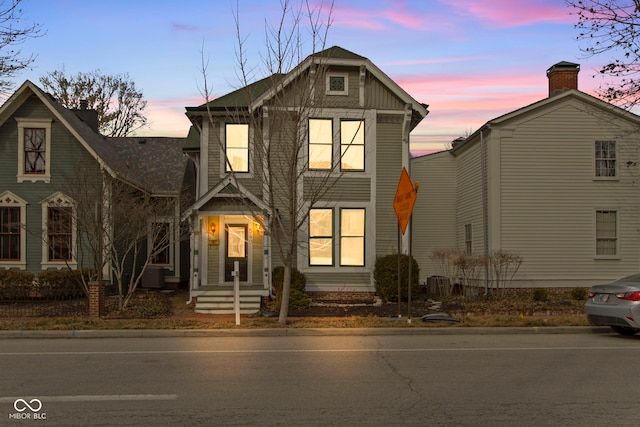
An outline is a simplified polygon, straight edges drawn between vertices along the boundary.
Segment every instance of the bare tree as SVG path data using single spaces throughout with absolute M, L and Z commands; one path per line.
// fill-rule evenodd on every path
M 319 88 L 325 82 L 328 57 L 323 55 L 327 35 L 332 23 L 333 3 L 312 6 L 307 0 L 296 5 L 290 0 L 281 0 L 281 16 L 275 26 L 265 24 L 265 52 L 260 66 L 250 67 L 240 26 L 239 10 L 235 14 L 237 37 L 237 57 L 238 73 L 246 106 L 251 108 L 227 109 L 223 114 L 225 119 L 239 123 L 248 123 L 253 132 L 252 141 L 256 176 L 261 180 L 263 197 L 267 206 L 266 212 L 256 210 L 254 206 L 247 204 L 245 209 L 252 210 L 255 218 L 262 218 L 264 232 L 270 239 L 284 268 L 283 290 L 278 322 L 287 323 L 292 270 L 303 244 L 299 234 L 308 226 L 310 209 L 317 206 L 318 202 L 330 200 L 330 195 L 342 174 L 339 163 L 334 162 L 322 171 L 314 171 L 313 179 L 304 179 L 309 167 L 309 157 L 305 154 L 310 118 L 316 117 L 325 106 Z M 344 142 L 345 149 L 341 152 L 341 159 L 350 154 L 349 148 L 359 133 L 364 131 L 364 120 L 356 120 L 358 126 L 350 140 Z M 206 63 L 203 59 L 202 72 L 205 80 L 204 91 L 207 107 L 211 98 L 208 91 Z M 311 65 L 299 74 L 294 73 L 296 66 L 307 60 L 311 61 Z M 227 157 L 225 161 L 228 170 L 235 179 L 236 174 L 234 162 Z M 209 109 L 208 114 L 212 126 L 222 118 Z M 267 77 L 251 84 L 260 69 Z M 223 142 L 219 140 L 220 151 L 226 155 Z M 285 75 L 291 80 L 284 84 Z
M 38 37 L 42 35 L 40 24 L 24 22 L 21 6 L 22 0 L 0 0 L 0 94 L 7 95 L 10 91 L 13 85 L 11 79 L 15 77 L 16 73 L 29 67 L 36 59 L 35 55 L 24 56 L 18 46 L 29 38 Z
M 608 101 L 625 108 L 631 108 L 640 101 L 640 81 L 637 76 L 640 71 L 640 0 L 566 0 L 567 5 L 571 7 L 578 18 L 575 28 L 579 31 L 577 39 L 585 44 L 580 50 L 588 56 L 594 56 L 607 57 L 606 62 L 598 71 L 600 75 L 614 77 L 616 81 L 603 84 L 598 90 L 598 94 Z
M 89 108 L 97 111 L 99 130 L 103 135 L 113 137 L 124 137 L 143 127 L 147 124 L 147 119 L 144 113 L 147 103 L 143 98 L 142 92 L 137 89 L 135 83 L 131 81 L 128 74 L 105 75 L 96 70 L 85 73 L 81 72 L 74 76 L 67 74 L 63 69 L 50 72 L 39 80 L 45 90 L 49 92 L 64 106 L 70 109 Z M 87 105 L 83 107 L 81 103 L 86 101 Z

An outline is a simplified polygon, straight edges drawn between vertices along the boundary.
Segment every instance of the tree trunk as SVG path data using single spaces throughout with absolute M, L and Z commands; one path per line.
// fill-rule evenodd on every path
M 283 282 L 281 299 L 281 303 L 278 323 L 282 324 L 286 324 L 287 322 L 289 304 L 291 284 L 291 267 L 290 262 L 286 262 L 284 266 L 284 275 Z

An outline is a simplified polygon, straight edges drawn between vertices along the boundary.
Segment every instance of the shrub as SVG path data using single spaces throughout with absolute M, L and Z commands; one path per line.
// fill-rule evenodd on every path
M 289 304 L 289 310 L 296 310 L 309 308 L 311 304 L 311 300 L 308 295 L 301 291 L 297 289 L 292 289 L 290 293 Z
M 548 294 L 547 290 L 542 288 L 539 288 L 534 290 L 533 295 L 533 300 L 536 301 L 547 301 L 548 299 Z
M 574 300 L 582 301 L 587 299 L 587 290 L 584 288 L 575 288 L 571 290 L 571 295 Z
M 85 296 L 84 288 L 82 284 L 82 272 L 74 270 L 52 270 L 39 272 L 37 276 L 37 280 L 39 284 L 39 289 L 41 296 L 56 299 L 70 299 L 79 298 Z
M 29 297 L 30 291 L 33 285 L 34 277 L 33 273 L 20 270 L 0 270 L 0 300 L 12 300 L 25 299 Z
M 272 275 L 272 287 L 274 292 L 276 296 L 281 294 L 282 289 L 283 285 L 284 275 L 284 266 L 278 266 L 273 270 Z M 306 276 L 298 270 L 296 268 L 292 268 L 291 277 L 291 290 L 297 290 L 301 292 L 304 292 L 306 285 Z
M 374 277 L 376 293 L 383 301 L 398 301 L 398 253 L 380 257 L 376 261 L 374 269 Z M 401 299 L 406 300 L 408 296 L 408 288 L 409 256 L 403 254 L 400 261 L 401 273 Z M 413 296 L 419 294 L 419 267 L 415 259 L 411 258 L 412 277 L 411 290 Z

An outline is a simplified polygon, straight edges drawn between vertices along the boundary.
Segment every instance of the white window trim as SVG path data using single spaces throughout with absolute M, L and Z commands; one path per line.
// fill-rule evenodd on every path
M 0 207 L 16 207 L 20 208 L 21 233 L 20 234 L 20 260 L 0 260 L 0 268 L 10 269 L 15 268 L 22 270 L 26 270 L 26 207 L 28 203 L 8 190 L 0 194 Z
M 33 182 L 43 181 L 49 184 L 51 176 L 51 127 L 52 119 L 30 118 L 16 118 L 18 129 L 18 165 L 17 182 L 21 183 L 26 181 Z M 41 128 L 45 129 L 45 174 L 26 174 L 24 166 L 24 128 Z
M 175 263 L 174 254 L 175 233 L 174 221 L 170 218 L 163 217 L 161 218 L 155 218 L 148 221 L 147 248 L 147 256 L 151 258 L 149 258 L 149 265 L 159 266 L 166 268 L 173 268 Z M 150 257 L 152 252 L 153 246 L 152 225 L 155 223 L 163 223 L 169 225 L 169 240 L 168 244 L 169 254 L 169 263 L 153 263 L 153 259 Z
M 220 126 L 220 130 L 219 137 L 223 144 L 220 144 L 220 178 L 226 177 L 233 173 L 238 178 L 254 178 L 254 139 L 253 128 L 250 123 L 234 122 L 222 122 L 222 126 Z M 248 127 L 248 172 L 226 172 L 226 126 L 229 124 L 246 124 Z
M 42 249 L 41 268 L 46 269 L 50 268 L 61 269 L 68 267 L 75 270 L 77 269 L 77 236 L 76 209 L 75 203 L 72 199 L 61 192 L 56 192 L 41 202 L 42 210 Z M 49 249 L 48 240 L 48 207 L 72 207 L 72 255 L 70 260 L 58 260 L 52 261 L 48 259 L 48 253 Z
M 596 208 L 593 212 L 593 246 L 594 259 L 620 259 L 620 213 L 619 209 L 615 208 Z M 597 233 L 597 213 L 603 211 L 611 211 L 616 213 L 616 225 L 615 248 L 615 255 L 602 255 L 597 253 L 597 244 L 598 240 Z
M 617 140 L 611 139 L 598 139 L 594 141 L 593 148 L 593 179 L 599 181 L 614 181 L 619 180 L 619 145 Z M 615 165 L 614 176 L 598 176 L 596 173 L 597 170 L 596 165 L 597 160 L 595 147 L 598 142 L 615 142 Z
M 348 73 L 328 73 L 326 76 L 325 94 L 333 96 L 334 95 L 343 96 L 347 96 L 349 92 L 349 77 Z M 344 91 L 332 91 L 330 88 L 330 79 L 333 77 L 342 77 L 344 80 Z

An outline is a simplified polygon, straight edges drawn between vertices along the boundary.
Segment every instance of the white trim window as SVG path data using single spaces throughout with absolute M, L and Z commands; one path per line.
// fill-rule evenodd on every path
M 249 173 L 249 124 L 243 124 L 225 123 L 225 152 L 226 156 L 225 167 L 226 172 Z
M 34 182 L 39 181 L 50 182 L 51 140 L 51 119 L 46 119 L 16 118 L 18 129 L 18 167 L 17 182 L 29 181 Z
M 349 81 L 347 73 L 328 73 L 326 77 L 326 95 L 341 95 L 343 96 L 348 95 L 349 89 Z
M 607 257 L 618 256 L 618 216 L 616 210 L 596 210 L 595 215 L 596 256 Z
M 595 177 L 600 178 L 615 178 L 617 174 L 616 147 L 616 141 L 595 141 Z
M 26 218 L 26 202 L 9 191 L 5 191 L 0 196 L 0 267 L 26 269 L 26 235 L 24 222 Z
M 72 268 L 77 268 L 77 263 L 75 254 L 77 230 L 75 218 L 75 206 L 72 200 L 62 193 L 58 192 L 49 197 L 41 202 L 42 208 L 43 234 L 42 268 L 60 268 L 68 266 Z

